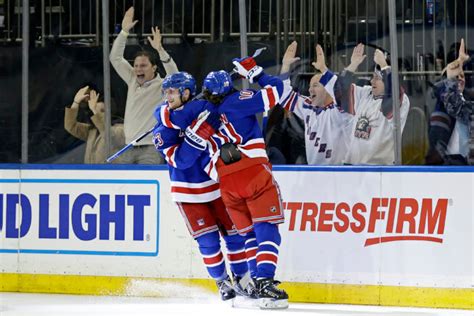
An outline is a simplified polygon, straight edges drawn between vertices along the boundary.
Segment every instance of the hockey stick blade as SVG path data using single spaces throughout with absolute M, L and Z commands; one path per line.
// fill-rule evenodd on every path
M 252 56 L 252 58 L 254 58 L 260 55 L 262 51 L 263 51 L 267 49 L 267 47 L 264 47 L 257 49 Z M 237 73 L 237 70 L 234 68 L 233 70 L 229 72 L 230 77 L 231 76 Z
M 258 49 L 257 49 L 252 56 L 254 58 L 260 55 L 262 51 L 266 50 L 267 48 L 268 47 L 263 47 Z

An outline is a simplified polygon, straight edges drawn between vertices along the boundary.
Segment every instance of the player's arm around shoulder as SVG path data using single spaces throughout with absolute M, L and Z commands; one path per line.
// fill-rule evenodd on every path
M 208 102 L 204 100 L 193 100 L 186 103 L 181 107 L 177 109 L 170 111 L 168 115 L 170 121 L 172 125 L 182 130 L 184 130 L 191 125 L 194 120 L 197 119 L 200 113 L 205 110 L 208 105 Z
M 166 104 L 161 107 L 155 113 L 158 123 L 154 131 L 154 136 L 153 138 L 156 149 L 162 154 L 169 165 L 178 169 L 187 169 L 194 165 L 197 159 L 202 155 L 203 151 L 207 148 L 206 139 L 201 139 L 206 125 L 199 117 L 200 112 L 196 114 L 206 102 L 199 102 L 196 104 L 186 103 L 185 106 L 189 104 L 189 108 L 184 107 L 174 110 L 170 110 Z M 201 146 L 196 145 L 196 140 L 201 140 Z M 182 124 L 181 128 L 176 124 Z M 210 131 L 211 135 L 214 132 Z

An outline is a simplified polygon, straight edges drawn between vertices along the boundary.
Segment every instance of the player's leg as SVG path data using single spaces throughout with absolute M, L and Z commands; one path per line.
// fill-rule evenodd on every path
M 227 300 L 235 297 L 235 292 L 232 286 L 230 278 L 227 273 L 224 257 L 221 250 L 219 229 L 209 206 L 205 203 L 177 203 L 183 217 L 191 234 L 198 244 L 200 253 L 209 275 L 216 281 L 222 300 Z
M 236 294 L 229 276 L 227 273 L 223 254 L 221 249 L 219 232 L 216 231 L 204 234 L 195 239 L 198 243 L 200 252 L 207 269 L 211 277 L 215 279 L 221 296 L 222 300 L 226 300 L 234 298 Z
M 248 268 L 246 260 L 245 247 L 245 238 L 238 234 L 223 202 L 221 198 L 219 198 L 209 203 L 218 226 L 219 227 L 227 249 L 227 259 L 229 263 L 231 272 L 236 276 L 243 277 L 248 272 Z
M 258 246 L 255 234 L 253 230 L 245 234 L 245 249 L 249 274 L 250 279 L 245 287 L 247 293 L 249 297 L 254 298 L 258 298 L 258 295 L 256 287 L 257 271 L 256 257 Z M 240 283 L 245 283 L 244 281 Z
M 257 277 L 257 268 L 256 257 L 258 246 L 258 244 L 256 238 L 255 232 L 253 230 L 245 234 L 245 248 L 247 260 L 248 265 L 251 278 L 255 280 Z
M 255 291 L 255 286 L 251 278 L 256 275 L 256 268 L 255 259 L 248 261 L 247 245 L 245 242 L 247 239 L 247 235 L 252 229 L 252 221 L 247 207 L 244 200 L 239 198 L 232 190 L 226 190 L 229 188 L 226 184 L 226 177 L 220 178 L 220 187 L 223 201 L 226 206 L 220 208 L 224 214 L 220 214 L 219 218 L 221 218 L 225 226 L 234 228 L 228 235 L 234 234 L 236 230 L 240 234 L 239 237 L 225 237 L 226 241 L 235 242 L 236 238 L 238 245 L 230 245 L 230 248 L 236 250 L 230 250 L 231 256 L 229 256 L 229 261 L 231 262 L 235 259 L 241 260 L 245 258 L 247 262 L 243 262 L 247 266 L 245 270 L 250 270 L 250 275 L 239 273 L 239 271 L 234 270 L 234 285 L 237 292 L 244 295 L 252 298 L 256 297 Z M 256 239 L 252 242 L 256 244 Z M 252 233 L 248 236 L 254 236 Z
M 274 280 L 276 270 L 278 262 L 279 251 L 279 247 L 281 243 L 281 237 L 278 228 L 278 224 L 283 222 L 284 218 L 278 186 L 274 180 L 269 168 L 265 166 L 257 166 L 248 171 L 255 175 L 247 186 L 253 190 L 249 195 L 247 202 L 254 224 L 254 230 L 258 246 L 256 254 L 257 272 L 257 287 L 260 299 L 260 308 L 288 308 L 288 294 L 284 291 L 276 286 L 280 283 Z

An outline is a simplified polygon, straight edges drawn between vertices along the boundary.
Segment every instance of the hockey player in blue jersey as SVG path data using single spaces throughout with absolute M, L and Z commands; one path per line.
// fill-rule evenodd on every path
M 171 182 L 171 194 L 181 213 L 193 238 L 197 241 L 202 257 L 210 276 L 216 281 L 222 300 L 234 299 L 236 293 L 248 296 L 248 292 L 244 291 L 241 281 L 247 274 L 248 270 L 245 248 L 245 239 L 237 233 L 220 196 L 219 185 L 216 181 L 210 179 L 203 169 L 210 159 L 206 151 L 206 141 L 220 126 L 219 116 L 216 112 L 205 111 L 207 105 L 214 107 L 204 100 L 191 100 L 196 91 L 194 78 L 186 72 L 179 72 L 165 78 L 163 82 L 163 90 L 167 100 L 155 110 L 155 116 L 158 122 L 153 132 L 155 145 L 157 149 L 164 157 L 168 164 Z M 226 270 L 225 260 L 220 245 L 220 233 L 225 241 L 227 252 L 227 256 L 234 279 L 234 287 Z M 183 129 L 172 123 L 172 119 L 176 123 L 189 128 Z M 195 120 L 195 113 L 203 113 Z
M 276 286 L 280 283 L 274 280 L 281 240 L 277 224 L 284 222 L 284 217 L 278 185 L 272 175 L 271 168 L 265 149 L 265 145 L 256 115 L 265 111 L 277 104 L 283 89 L 283 83 L 279 78 L 266 75 L 261 67 L 257 66 L 252 56 L 247 58 L 234 60 L 237 72 L 251 82 L 256 81 L 264 88 L 258 91 L 250 90 L 237 91 L 233 87 L 230 75 L 224 71 L 210 72 L 204 80 L 203 91 L 205 98 L 217 106 L 217 111 L 221 116 L 222 124 L 218 131 L 208 139 L 209 148 L 211 159 L 205 169 L 212 178 L 219 179 L 222 198 L 237 229 L 240 234 L 251 234 L 255 236 L 252 247 L 256 258 L 257 269 L 256 282 L 260 308 L 288 308 L 288 294 Z

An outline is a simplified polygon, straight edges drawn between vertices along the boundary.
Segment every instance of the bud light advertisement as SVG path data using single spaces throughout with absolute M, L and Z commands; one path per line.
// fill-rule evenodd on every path
M 125 256 L 157 256 L 159 249 L 159 181 L 152 180 L 93 179 L 0 179 L 0 253 L 71 254 Z

